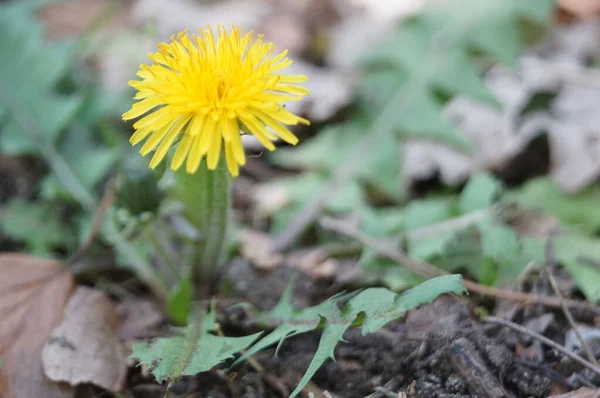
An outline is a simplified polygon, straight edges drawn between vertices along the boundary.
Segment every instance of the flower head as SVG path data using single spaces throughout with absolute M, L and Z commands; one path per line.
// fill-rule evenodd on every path
M 129 120 L 145 115 L 134 124 L 135 131 L 130 140 L 133 146 L 148 138 L 139 152 L 144 156 L 155 150 L 149 166 L 154 168 L 163 160 L 169 148 L 179 141 L 171 165 L 172 170 L 178 170 L 186 161 L 186 172 L 194 173 L 205 156 L 209 170 L 215 170 L 223 150 L 229 171 L 234 177 L 239 174 L 239 165 L 245 165 L 245 155 L 241 140 L 241 133 L 253 134 L 267 150 L 275 150 L 273 142 L 278 136 L 286 142 L 295 145 L 298 141 L 297 137 L 289 131 L 286 125 L 309 124 L 307 120 L 292 114 L 281 104 L 286 101 L 297 100 L 308 94 L 308 90 L 295 84 L 308 80 L 306 76 L 280 74 L 281 70 L 291 64 L 286 51 L 274 56 L 275 49 L 273 43 L 264 43 L 260 34 L 256 38 L 251 31 L 242 37 L 237 26 L 229 33 L 219 25 L 216 37 L 211 28 L 200 30 L 199 36 L 189 35 L 186 30 L 171 38 L 171 43 L 159 43 L 157 52 L 149 55 L 154 64 L 141 66 L 137 75 L 142 79 L 128 83 L 138 91 L 133 99 L 138 100 L 129 111 L 123 114 L 123 120 Z

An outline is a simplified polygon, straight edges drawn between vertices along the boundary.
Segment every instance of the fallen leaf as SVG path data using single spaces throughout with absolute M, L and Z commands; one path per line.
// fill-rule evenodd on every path
M 286 49 L 291 53 L 296 54 L 303 53 L 309 45 L 310 39 L 308 27 L 303 23 L 301 15 L 287 12 L 265 19 L 261 25 L 256 29 L 275 44 L 276 48 L 282 49 Z
M 16 253 L 0 254 L 0 355 L 2 362 L 0 369 L 0 396 L 7 398 L 30 398 L 34 397 L 55 398 L 68 398 L 74 395 L 74 389 L 66 384 L 55 383 L 46 377 L 42 369 L 41 351 L 50 333 L 60 322 L 63 317 L 63 310 L 73 288 L 73 276 L 63 264 L 49 259 L 43 259 Z
M 186 0 L 169 0 L 168 5 L 162 0 L 138 0 L 133 7 L 131 12 L 132 20 L 138 24 L 146 23 L 150 20 L 154 22 L 161 38 L 166 39 L 175 33 L 187 28 L 204 27 L 209 24 L 213 26 L 220 24 L 225 26 L 238 25 L 248 30 L 253 28 L 271 12 L 272 8 L 268 6 L 266 0 L 225 0 L 213 2 L 201 2 Z
M 303 249 L 290 253 L 287 259 L 288 265 L 299 269 L 311 275 L 312 279 L 331 279 L 337 275 L 338 265 L 339 261 L 333 258 L 329 258 L 327 251 L 322 248 L 311 248 L 307 249 Z
M 271 240 L 268 235 L 254 230 L 245 229 L 239 232 L 239 238 L 241 245 L 241 249 L 240 249 L 242 257 L 250 262 L 256 268 L 264 270 L 271 270 L 281 264 L 285 260 L 282 254 L 273 252 L 271 249 Z
M 571 13 L 581 18 L 592 17 L 600 13 L 600 1 L 596 0 L 558 0 L 558 6 L 562 9 Z
M 439 173 L 442 182 L 448 185 L 459 185 L 474 171 L 486 170 L 503 171 L 510 167 L 517 167 L 513 162 L 517 156 L 523 154 L 533 139 L 546 132 L 550 146 L 551 175 L 562 190 L 571 193 L 578 192 L 600 176 L 600 135 L 597 130 L 600 119 L 596 104 L 600 101 L 600 87 L 597 83 L 597 77 L 586 65 L 587 60 L 598 56 L 597 39 L 600 35 L 600 27 L 592 21 L 574 23 L 567 27 L 554 29 L 551 38 L 536 49 L 520 56 L 518 70 L 512 71 L 500 66 L 493 67 L 485 76 L 485 82 L 501 103 L 502 110 L 464 96 L 456 96 L 448 104 L 444 113 L 472 143 L 475 149 L 469 154 L 438 144 L 413 140 L 404 145 L 404 173 L 409 181 L 427 179 Z M 546 103 L 539 100 L 544 96 Z
M 104 294 L 96 290 L 85 287 L 78 287 L 67 304 L 64 312 L 65 316 L 61 324 L 53 330 L 42 351 L 42 361 L 45 373 L 51 380 L 66 382 L 72 385 L 84 383 L 91 383 L 114 392 L 118 391 L 122 388 L 127 368 L 123 349 L 118 339 L 118 315 L 114 306 Z
M 48 30 L 47 33 L 50 39 L 61 39 L 83 35 L 98 19 L 103 17 L 103 13 L 109 12 L 109 7 L 115 6 L 119 6 L 119 9 L 109 14 L 107 19 L 105 14 L 101 29 L 103 31 L 113 31 L 118 27 L 126 23 L 127 12 L 123 8 L 128 6 L 122 2 L 113 2 L 105 0 L 79 0 L 75 1 L 64 1 L 47 4 L 39 10 L 40 18 L 46 25 Z M 96 37 L 99 32 L 95 32 Z
M 145 336 L 149 332 L 156 329 L 161 323 L 165 321 L 165 316 L 156 303 L 149 300 L 132 297 L 128 297 L 121 301 L 118 306 L 118 311 L 120 315 L 120 324 L 119 335 L 121 339 L 131 339 Z
M 437 336 L 435 337 L 445 336 L 455 330 L 459 330 L 471 326 L 472 320 L 469 311 L 459 298 L 454 296 L 445 294 L 438 297 L 433 303 L 423 305 L 408 312 L 405 324 L 406 337 L 410 339 Z

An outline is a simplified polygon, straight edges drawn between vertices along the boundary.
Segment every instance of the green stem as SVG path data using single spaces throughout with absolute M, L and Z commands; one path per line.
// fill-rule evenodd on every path
M 176 176 L 175 193 L 178 198 L 184 205 L 184 214 L 189 222 L 197 229 L 200 241 L 195 250 L 194 261 L 192 273 L 196 283 L 204 284 L 208 282 L 213 282 L 223 261 L 223 256 L 226 246 L 227 229 L 230 204 L 230 184 L 231 178 L 223 158 L 215 170 L 209 170 L 204 162 L 200 166 L 197 172 L 191 175 L 179 170 Z

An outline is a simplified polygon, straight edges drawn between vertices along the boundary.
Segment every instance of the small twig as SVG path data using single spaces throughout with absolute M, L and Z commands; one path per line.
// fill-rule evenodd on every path
M 393 249 L 373 238 L 364 234 L 356 228 L 345 222 L 328 217 L 321 219 L 321 225 L 325 228 L 332 230 L 350 237 L 373 249 L 379 253 L 397 262 L 406 268 L 426 278 L 431 278 L 449 274 L 446 272 L 431 264 L 412 259 L 409 256 L 397 249 Z M 464 279 L 465 287 L 472 292 L 527 304 L 542 304 L 550 307 L 557 308 L 561 308 L 561 301 L 554 297 L 549 297 L 500 289 L 483 285 L 470 280 Z M 597 308 L 586 302 L 574 300 L 568 300 L 566 299 L 562 301 L 570 307 L 599 312 Z
M 92 227 L 85 242 L 78 249 L 67 261 L 67 265 L 71 266 L 81 259 L 87 252 L 90 248 L 100 232 L 108 210 L 114 202 L 116 188 L 116 184 L 114 182 L 109 183 L 105 189 L 94 218 Z
M 600 368 L 589 362 L 580 356 L 568 351 L 564 347 L 540 334 L 512 322 L 495 317 L 490 316 L 483 319 L 483 322 L 502 325 L 529 336 L 556 350 L 597 374 L 600 375 Z
M 421 239 L 432 236 L 438 235 L 442 233 L 449 232 L 464 228 L 477 223 L 485 219 L 499 209 L 499 206 L 493 206 L 479 210 L 470 212 L 458 217 L 452 218 L 451 219 L 434 224 L 412 229 L 406 232 L 407 236 L 413 239 Z
M 564 300 L 553 274 L 556 265 L 554 249 L 552 243 L 551 236 L 547 242 L 546 250 L 547 266 L 547 272 L 550 283 L 555 294 L 560 301 L 562 310 L 569 324 L 575 333 L 589 361 L 597 367 L 599 366 L 597 361 L 592 351 L 581 334 L 568 307 L 565 305 Z

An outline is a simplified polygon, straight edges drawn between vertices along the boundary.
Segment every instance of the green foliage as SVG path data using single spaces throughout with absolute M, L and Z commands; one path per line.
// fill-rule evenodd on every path
M 496 100 L 481 79 L 477 62 L 483 56 L 513 67 L 526 39 L 524 23 L 545 24 L 553 10 L 553 0 L 526 2 L 519 0 L 451 0 L 431 4 L 413 19 L 403 22 L 387 40 L 364 57 L 362 61 L 358 104 L 347 121 L 339 125 L 327 128 L 297 148 L 280 149 L 270 157 L 278 165 L 308 169 L 317 173 L 322 183 L 314 185 L 310 191 L 292 198 L 292 203 L 276 216 L 286 220 L 303 208 L 312 197 L 326 187 L 326 182 L 338 175 L 339 169 L 349 169 L 350 182 L 341 185 L 340 190 L 349 185 L 358 186 L 372 197 L 374 192 L 397 202 L 404 200 L 406 183 L 402 176 L 402 163 L 401 140 L 409 138 L 435 140 L 467 151 L 471 144 L 442 114 L 447 100 L 457 95 L 467 95 L 479 100 L 496 104 Z M 475 193 L 459 206 L 463 212 L 481 200 Z M 335 204 L 336 195 L 332 192 L 328 203 Z M 487 184 L 483 180 L 475 183 Z M 301 177 L 293 177 L 297 182 Z
M 566 268 L 588 300 L 594 303 L 600 303 L 600 269 L 597 264 L 600 260 L 600 239 L 577 235 L 569 235 L 556 238 L 553 242 L 557 261 Z
M 50 255 L 55 248 L 61 248 L 65 249 L 72 248 L 75 241 L 75 237 L 72 230 L 67 227 L 64 222 L 59 211 L 59 207 L 54 204 L 46 203 L 37 203 L 27 202 L 21 199 L 15 199 L 2 209 L 0 221 L 0 227 L 4 234 L 15 240 L 25 242 L 27 250 L 33 254 L 44 256 Z
M 191 309 L 191 304 L 193 296 L 193 285 L 189 279 L 182 279 L 171 289 L 167 298 L 166 309 L 167 312 L 175 324 L 185 324 L 189 316 Z
M 65 133 L 58 141 L 58 150 L 61 156 L 73 171 L 78 180 L 86 191 L 90 192 L 94 192 L 98 185 L 108 174 L 115 166 L 122 155 L 121 147 L 117 146 L 112 148 L 97 142 L 92 136 L 92 132 L 82 127 L 77 128 L 73 128 Z M 76 202 L 76 198 L 60 183 L 56 175 L 50 174 L 42 181 L 41 188 L 41 195 L 43 199 L 48 200 L 60 199 L 69 201 Z
M 502 187 L 500 182 L 488 174 L 481 173 L 471 176 L 459 199 L 458 206 L 458 210 L 462 213 L 483 209 L 489 207 L 499 197 Z
M 401 244 L 399 237 L 404 237 L 406 250 L 411 257 L 432 263 L 451 272 L 466 272 L 483 284 L 503 286 L 514 284 L 530 262 L 543 267 L 547 261 L 545 248 L 549 239 L 523 235 L 509 223 L 514 216 L 521 217 L 523 211 L 541 211 L 544 215 L 558 217 L 566 227 L 559 236 L 552 239 L 556 261 L 568 271 L 588 300 L 595 302 L 600 302 L 600 269 L 596 266 L 600 260 L 600 241 L 595 234 L 599 226 L 599 220 L 595 215 L 599 194 L 598 187 L 592 186 L 580 194 L 570 195 L 561 192 L 549 178 L 536 179 L 515 190 L 503 192 L 499 181 L 488 174 L 477 174 L 472 176 L 460 195 L 448 195 L 436 198 L 411 201 L 408 205 L 397 208 L 364 212 L 362 230 L 372 236 L 387 237 L 389 243 Z M 365 248 L 358 263 L 366 270 L 383 274 L 383 282 L 390 287 L 404 288 L 419 282 L 418 277 L 406 270 L 399 271 L 397 263 L 381 257 L 370 248 Z M 506 206 L 514 203 L 518 205 L 516 214 L 513 207 Z M 397 237 L 391 240 L 390 235 Z
M 296 396 L 306 385 L 321 365 L 328 359 L 334 359 L 334 350 L 338 342 L 342 340 L 345 332 L 351 325 L 361 325 L 363 335 L 375 332 L 388 323 L 404 315 L 406 311 L 425 303 L 431 302 L 442 293 L 463 294 L 466 290 L 459 275 L 451 275 L 431 279 L 399 295 L 383 288 L 371 288 L 358 292 L 337 295 L 316 306 L 300 310 L 293 307 L 291 303 L 292 284 L 290 284 L 277 306 L 259 317 L 267 324 L 278 323 L 277 328 L 254 344 L 237 362 L 241 361 L 262 350 L 277 343 L 281 345 L 286 338 L 313 330 L 322 325 L 323 332 L 318 348 L 306 372 L 291 396 Z
M 576 227 L 586 234 L 594 234 L 600 232 L 600 212 L 597 211 L 600 197 L 600 186 L 596 185 L 591 185 L 583 191 L 576 194 L 568 194 L 560 190 L 556 183 L 548 177 L 541 177 L 530 181 L 520 188 L 507 193 L 504 200 L 516 202 L 525 209 L 537 210 L 543 212 L 544 214 L 557 216 L 564 225 Z
M 5 154 L 37 153 L 37 146 L 31 136 L 37 132 L 37 139 L 55 142 L 59 135 L 67 126 L 83 103 L 83 97 L 78 94 L 61 94 L 58 88 L 62 79 L 66 76 L 72 61 L 72 45 L 68 43 L 50 43 L 45 40 L 44 29 L 35 18 L 36 8 L 43 2 L 27 0 L 0 5 L 0 52 L 4 59 L 0 71 L 0 114 L 6 114 L 2 119 L 2 135 L 0 135 L 0 146 Z
M 212 334 L 215 323 L 215 306 L 203 317 L 195 315 L 186 328 L 178 329 L 180 336 L 156 339 L 148 344 L 134 345 L 131 357 L 139 359 L 140 363 L 148 365 L 159 383 L 166 379 L 172 381 L 184 375 L 192 375 L 209 370 L 241 351 L 250 347 L 234 364 L 239 363 L 254 354 L 277 343 L 281 345 L 286 338 L 323 327 L 323 334 L 318 348 L 304 376 L 291 396 L 296 396 L 306 385 L 321 365 L 328 359 L 333 357 L 336 344 L 343 339 L 344 332 L 351 326 L 361 326 L 363 335 L 375 332 L 388 323 L 402 316 L 409 310 L 422 304 L 431 302 L 440 295 L 446 293 L 462 294 L 467 291 L 459 275 L 450 275 L 431 279 L 400 295 L 383 288 L 371 288 L 358 292 L 337 295 L 316 306 L 304 309 L 294 309 L 291 304 L 291 294 L 293 287 L 293 281 L 289 284 L 280 301 L 272 310 L 262 314 L 257 314 L 259 321 L 268 325 L 279 324 L 272 332 L 257 341 L 259 333 L 242 337 L 223 337 Z
M 208 371 L 214 367 L 250 345 L 261 333 L 243 337 L 223 337 L 212 334 L 215 326 L 215 309 L 214 304 L 211 311 L 203 316 L 196 314 L 186 328 L 178 329 L 180 336 L 165 338 L 159 338 L 147 344 L 137 344 L 132 347 L 133 351 L 131 358 L 138 358 L 141 364 L 145 364 L 151 367 L 152 371 L 158 382 L 165 380 L 175 380 L 186 375 L 192 375 L 202 372 Z

